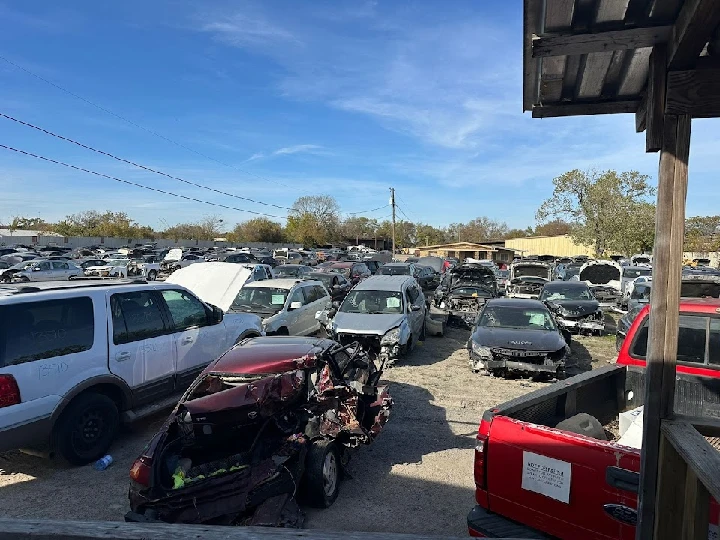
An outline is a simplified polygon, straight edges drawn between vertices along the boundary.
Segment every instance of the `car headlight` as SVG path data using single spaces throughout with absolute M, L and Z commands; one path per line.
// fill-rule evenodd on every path
M 392 329 L 385 333 L 381 340 L 381 345 L 385 345 L 397 343 L 400 338 L 400 326 Z
M 471 345 L 472 352 L 481 357 L 487 358 L 491 357 L 491 351 L 490 347 L 480 345 L 472 340 Z
M 442 309 L 444 309 L 446 307 L 446 303 L 444 301 L 442 302 L 441 302 L 439 307 Z

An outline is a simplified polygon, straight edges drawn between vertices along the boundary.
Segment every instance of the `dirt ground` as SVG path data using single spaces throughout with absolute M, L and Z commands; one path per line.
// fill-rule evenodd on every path
M 474 439 L 482 412 L 487 408 L 545 385 L 525 380 L 503 380 L 470 373 L 465 346 L 470 332 L 451 328 L 444 338 L 430 338 L 385 375 L 396 403 L 390 420 L 380 437 L 372 446 L 359 449 L 350 462 L 351 478 L 345 478 L 337 501 L 331 508 L 323 510 L 307 509 L 306 529 L 419 533 L 466 537 L 465 517 L 474 503 L 472 467 Z M 113 446 L 110 452 L 115 461 L 109 469 L 99 473 L 90 466 L 73 468 L 58 460 L 48 460 L 15 452 L 0 455 L 0 505 L 2 517 L 101 520 L 122 520 L 127 509 L 128 472 L 132 462 L 164 419 L 162 415 L 129 428 Z M 615 359 L 614 336 L 599 337 L 579 337 L 572 342 L 573 355 L 568 367 L 568 375 L 607 364 Z

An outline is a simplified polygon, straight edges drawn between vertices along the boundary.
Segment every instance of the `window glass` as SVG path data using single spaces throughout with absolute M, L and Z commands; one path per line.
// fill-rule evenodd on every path
M 419 292 L 415 286 L 408 287 L 407 294 L 407 295 L 409 299 L 410 303 L 415 303 L 419 295 Z
M 710 318 L 710 329 L 708 349 L 708 360 L 711 365 L 720 365 L 720 319 Z
M 114 326 L 113 333 L 115 344 L 127 343 L 155 337 L 166 333 L 167 328 L 162 317 L 162 312 L 157 298 L 149 290 L 129 293 L 115 294 L 111 296 L 111 309 L 113 313 L 113 322 Z
M 163 290 L 162 295 L 170 312 L 174 325 L 178 329 L 182 329 L 199 326 L 205 326 L 207 323 L 207 313 L 204 305 L 195 297 L 183 291 L 177 290 Z
M 323 286 L 314 286 L 313 288 L 315 291 L 316 296 L 315 300 L 320 300 L 324 298 L 329 295 L 328 294 Z
M 314 286 L 310 286 L 306 288 L 305 289 L 306 303 L 310 303 L 314 302 L 319 299 L 318 292 L 318 287 Z
M 294 302 L 299 302 L 303 305 L 307 304 L 306 298 L 303 292 L 303 288 L 299 287 L 290 295 L 288 306 Z
M 52 264 L 53 269 L 58 270 L 64 269 L 68 269 L 68 267 L 67 263 L 59 261 L 53 261 Z
M 35 360 L 50 358 L 86 351 L 92 348 L 94 339 L 94 315 L 92 301 L 89 297 L 80 297 L 38 302 L 29 302 L 0 306 L 0 366 L 7 366 Z
M 682 362 L 704 363 L 707 331 L 708 317 L 680 315 L 679 322 L 678 344 L 677 361 Z M 647 317 L 642 326 L 639 330 L 630 354 L 635 357 L 645 358 L 647 354 L 647 345 L 649 328 Z M 715 327 L 718 335 L 715 339 L 720 343 L 720 320 Z M 720 350 L 714 354 L 720 364 Z M 713 339 L 711 332 L 711 344 Z M 711 346 L 711 357 L 713 355 Z
M 48 271 L 51 269 L 51 265 L 49 261 L 45 261 L 47 262 L 42 262 L 37 265 L 40 271 Z

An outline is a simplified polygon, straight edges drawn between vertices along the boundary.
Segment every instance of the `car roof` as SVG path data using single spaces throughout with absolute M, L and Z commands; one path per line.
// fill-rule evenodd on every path
M 404 267 L 412 265 L 416 265 L 416 263 L 412 262 L 392 262 L 382 265 L 385 266 L 397 266 Z
M 505 298 L 494 298 L 489 300 L 484 305 L 487 306 L 513 308 L 517 308 L 521 309 L 526 308 L 540 308 L 547 309 L 543 302 L 533 299 Z
M 712 314 L 720 313 L 720 298 L 689 298 L 681 297 L 680 299 L 679 312 L 692 312 Z M 651 308 L 649 303 L 645 305 L 641 314 L 646 312 Z
M 205 372 L 216 373 L 234 373 L 247 374 L 260 372 L 266 374 L 268 370 L 275 371 L 279 366 L 282 370 L 297 369 L 294 361 L 312 354 L 318 354 L 333 345 L 332 341 L 316 337 L 284 336 L 274 336 L 270 337 L 259 337 L 248 340 L 239 345 L 234 347 L 207 368 Z M 291 366 L 283 365 L 292 360 Z
M 275 269 L 277 270 L 281 270 L 284 268 L 311 268 L 307 265 L 295 264 L 284 264 Z
M 312 283 L 312 280 L 303 280 L 296 278 L 277 278 L 273 279 L 263 280 L 246 283 L 242 288 L 255 288 L 272 287 L 284 289 L 290 289 L 296 285 L 302 283 Z
M 411 276 L 405 275 L 376 275 L 366 279 L 354 287 L 354 290 L 388 291 L 398 291 L 402 289 L 403 284 L 408 282 L 415 283 L 415 279 Z
M 135 289 L 139 284 L 151 289 L 166 288 L 183 288 L 182 286 L 170 283 L 158 282 L 148 282 L 143 279 L 78 279 L 71 281 L 45 281 L 15 284 L 6 284 L 0 286 L 0 297 L 5 296 L 14 296 L 35 293 L 71 290 L 96 289 L 107 288 L 111 287 L 120 290 L 131 287 Z

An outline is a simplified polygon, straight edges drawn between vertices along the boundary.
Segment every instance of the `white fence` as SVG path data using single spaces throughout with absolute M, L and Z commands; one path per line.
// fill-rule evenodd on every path
M 225 247 L 252 247 L 272 249 L 289 248 L 302 248 L 301 244 L 283 243 L 236 243 L 216 241 L 204 241 L 189 239 L 160 239 L 154 240 L 143 238 L 91 237 L 32 236 L 0 236 L 0 245 L 7 245 L 20 244 L 41 246 L 46 245 L 55 245 L 76 248 L 94 245 L 115 249 L 124 246 L 133 247 L 137 244 L 143 245 L 153 243 L 159 248 L 190 247 L 196 246 L 205 248 L 214 246 Z

